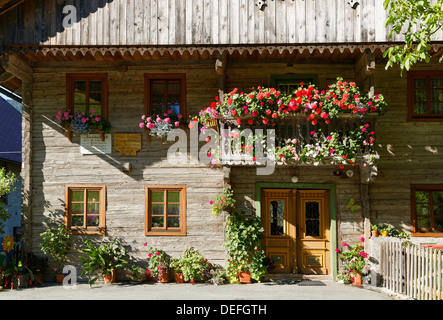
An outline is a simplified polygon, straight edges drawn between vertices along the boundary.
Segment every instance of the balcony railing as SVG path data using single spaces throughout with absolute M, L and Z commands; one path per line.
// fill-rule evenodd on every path
M 378 157 L 374 149 L 375 141 L 375 135 L 374 128 L 376 123 L 377 115 L 366 115 L 362 117 L 350 113 L 341 115 L 335 119 L 331 119 L 329 123 L 320 120 L 315 126 L 304 115 L 294 115 L 280 119 L 272 125 L 265 125 L 249 124 L 248 121 L 253 117 L 242 117 L 240 126 L 235 118 L 223 117 L 214 122 L 212 128 L 218 131 L 220 138 L 220 151 L 218 155 L 218 163 L 224 165 L 261 165 L 268 161 L 273 161 L 281 165 L 314 165 L 347 164 L 358 164 L 365 163 L 372 166 Z

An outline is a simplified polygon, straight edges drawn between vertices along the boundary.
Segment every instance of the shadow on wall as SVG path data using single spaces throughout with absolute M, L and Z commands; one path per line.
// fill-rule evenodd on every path
M 82 19 L 86 19 L 90 16 L 114 1 L 115 0 L 96 0 L 92 1 L 72 0 L 61 1 L 52 0 L 48 1 L 27 1 L 6 12 L 2 17 L 6 22 L 2 31 L 4 34 L 3 45 L 14 44 L 37 44 L 44 43 L 53 38 L 59 33 L 63 32 L 68 28 L 74 27 L 81 22 Z

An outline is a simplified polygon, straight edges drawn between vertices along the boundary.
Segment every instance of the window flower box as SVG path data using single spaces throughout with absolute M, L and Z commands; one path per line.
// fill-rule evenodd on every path
M 71 143 L 73 134 L 79 135 L 84 134 L 88 134 L 96 132 L 100 134 L 102 141 L 106 140 L 105 139 L 105 134 L 109 132 L 111 127 L 110 123 L 101 116 L 97 114 L 96 115 L 92 109 L 90 113 L 87 113 L 68 110 L 64 112 L 60 110 L 57 114 L 56 117 L 60 122 L 69 140 Z

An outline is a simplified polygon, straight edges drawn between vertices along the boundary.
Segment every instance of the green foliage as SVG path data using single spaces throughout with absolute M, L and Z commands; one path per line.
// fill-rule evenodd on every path
M 225 224 L 225 244 L 226 252 L 229 257 L 226 264 L 227 268 L 226 273 L 228 277 L 231 281 L 235 281 L 239 271 L 245 271 L 250 270 L 252 279 L 259 280 L 266 272 L 266 267 L 263 262 L 265 256 L 263 250 L 260 249 L 261 238 L 264 230 L 259 219 L 257 218 L 246 218 L 244 212 L 240 213 L 234 213 L 227 217 Z
M 15 190 L 13 186 L 17 179 L 16 178 L 15 174 L 8 172 L 7 173 L 5 168 L 0 168 L 0 197 L 7 195 L 11 192 Z M 9 219 L 10 215 L 4 204 L 3 204 L 1 200 L 0 201 L 0 234 L 4 233 L 5 222 Z
M 205 257 L 192 247 L 185 250 L 181 258 L 179 259 L 173 259 L 173 262 L 171 264 L 171 268 L 177 273 L 182 273 L 184 277 L 185 282 L 192 281 L 190 282 L 200 281 L 204 281 L 209 273 L 210 268 L 211 270 L 211 265 Z
M 139 266 L 132 264 L 128 264 L 125 268 L 125 273 L 126 275 L 131 281 L 140 283 L 147 279 L 147 274 L 145 269 Z
M 69 232 L 67 228 L 64 224 L 61 224 L 56 227 L 47 229 L 39 235 L 43 238 L 41 240 L 40 247 L 42 252 L 48 255 L 59 265 L 63 263 L 67 260 L 68 255 L 71 248 L 71 241 Z
M 350 198 L 346 206 L 346 208 L 350 209 L 352 213 L 354 213 L 359 210 L 361 210 L 362 207 L 359 205 L 355 204 L 355 200 L 352 198 Z
M 341 262 L 341 277 L 337 280 L 347 280 L 347 277 L 343 277 L 346 275 L 350 276 L 357 273 L 364 274 L 368 274 L 368 269 L 366 265 L 366 259 L 368 258 L 368 254 L 364 250 L 364 246 L 360 243 L 356 243 L 351 248 L 348 244 L 344 243 L 343 246 L 348 249 L 341 252 L 337 249 L 335 250 L 340 254 L 339 258 Z M 363 243 L 364 238 L 360 239 Z
M 409 239 L 409 235 L 405 232 L 401 231 L 397 229 L 392 225 L 388 223 L 378 224 L 378 229 L 380 232 L 385 231 L 389 232 L 388 233 L 388 236 L 403 239 Z
M 223 211 L 227 211 L 232 209 L 235 205 L 236 201 L 233 197 L 233 193 L 234 193 L 231 187 L 231 185 L 226 185 L 224 188 L 222 193 L 217 195 L 214 201 L 209 202 L 212 204 L 211 210 L 214 217 L 218 217 Z
M 149 245 L 147 249 L 148 255 L 148 268 L 150 272 L 150 274 L 154 277 L 158 277 L 163 275 L 163 274 L 168 272 L 170 267 L 171 261 L 171 257 L 163 251 L 159 249 L 153 248 Z
M 126 251 L 122 246 L 119 240 L 115 239 L 109 243 L 96 244 L 90 239 L 88 239 L 83 242 L 84 248 L 78 250 L 79 252 L 84 254 L 86 256 L 80 256 L 83 270 L 81 276 L 88 274 L 89 278 L 88 284 L 91 285 L 98 279 L 98 276 L 93 277 L 93 273 L 97 271 L 99 272 L 101 276 L 112 273 L 112 270 L 117 270 L 125 267 L 128 262 L 126 259 Z
M 384 53 L 384 57 L 388 57 L 386 68 L 392 67 L 394 64 L 399 65 L 402 72 L 406 69 L 408 71 L 416 63 L 422 61 L 429 62 L 431 58 L 430 51 L 431 47 L 430 44 L 433 35 L 442 27 L 443 17 L 443 0 L 438 0 L 432 3 L 427 0 L 384 0 L 384 7 L 388 12 L 388 17 L 386 21 L 386 27 L 391 26 L 390 38 L 392 39 L 394 33 L 404 35 L 405 41 L 404 45 L 400 46 L 391 47 Z M 442 61 L 443 57 L 439 60 Z

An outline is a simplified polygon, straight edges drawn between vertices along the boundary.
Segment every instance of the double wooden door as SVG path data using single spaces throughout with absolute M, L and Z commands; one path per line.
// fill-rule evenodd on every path
M 262 223 L 265 230 L 264 233 L 263 244 L 267 257 L 271 259 L 275 267 L 273 271 L 283 273 L 288 272 L 306 274 L 319 274 L 326 275 L 330 274 L 330 230 L 329 207 L 329 191 L 325 190 L 270 189 L 262 189 Z

